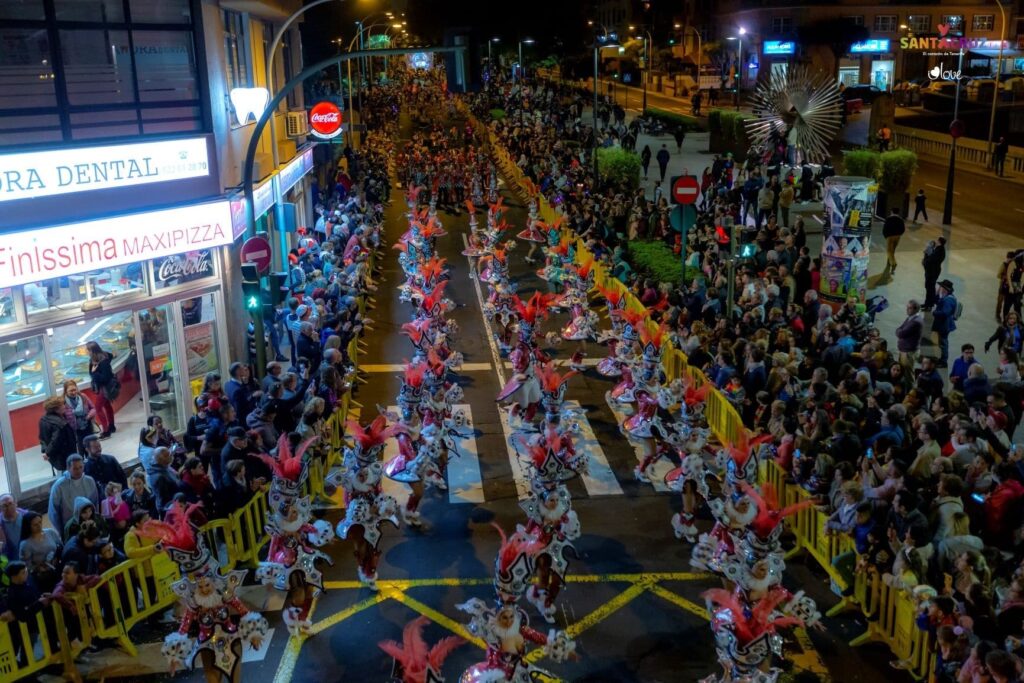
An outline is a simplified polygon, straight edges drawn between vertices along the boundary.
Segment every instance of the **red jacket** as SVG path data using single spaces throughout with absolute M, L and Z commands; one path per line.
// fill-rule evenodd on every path
M 1024 485 L 1014 479 L 1009 479 L 998 485 L 985 502 L 985 529 L 992 541 L 1004 541 L 1011 529 L 1005 528 L 1007 518 L 1012 511 L 1016 502 L 1024 496 Z

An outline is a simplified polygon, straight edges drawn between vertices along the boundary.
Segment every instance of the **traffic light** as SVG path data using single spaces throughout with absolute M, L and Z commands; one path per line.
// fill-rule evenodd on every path
M 282 304 L 288 299 L 290 292 L 290 288 L 288 287 L 289 273 L 285 272 L 274 272 L 269 274 L 269 281 L 271 298 L 273 304 L 278 305 Z
M 262 305 L 262 294 L 258 271 L 256 265 L 247 263 L 241 265 L 242 280 L 243 302 L 245 309 L 251 312 L 260 312 Z

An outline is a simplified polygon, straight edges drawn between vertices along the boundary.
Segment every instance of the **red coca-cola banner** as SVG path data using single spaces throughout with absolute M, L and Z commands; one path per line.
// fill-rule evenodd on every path
M 310 129 L 314 136 L 324 139 L 334 138 L 341 133 L 343 120 L 342 114 L 338 107 L 329 101 L 321 101 L 312 107 L 309 116 Z

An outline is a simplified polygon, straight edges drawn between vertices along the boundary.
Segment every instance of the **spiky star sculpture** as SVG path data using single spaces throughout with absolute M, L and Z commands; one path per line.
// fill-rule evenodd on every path
M 759 84 L 753 96 L 753 112 L 756 118 L 746 121 L 747 135 L 759 145 L 771 144 L 771 140 L 781 138 L 795 144 L 806 160 L 819 161 L 828 156 L 828 147 L 841 125 L 840 98 L 837 81 L 822 72 L 813 73 L 807 66 L 795 65 L 783 72 L 773 72 L 770 77 Z M 795 140 L 788 135 L 795 130 Z

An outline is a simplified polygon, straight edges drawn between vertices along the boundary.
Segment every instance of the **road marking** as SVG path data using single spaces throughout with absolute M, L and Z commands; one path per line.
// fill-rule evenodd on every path
M 452 619 L 401 591 L 396 591 L 390 597 L 428 618 L 482 649 L 486 649 L 486 642 L 470 633 L 464 625 Z
M 649 572 L 645 573 L 571 574 L 564 578 L 567 583 L 633 583 L 643 581 L 648 583 L 709 580 L 716 578 L 714 574 L 698 572 Z M 446 577 L 411 579 L 378 579 L 378 586 L 392 588 L 396 590 L 405 590 L 422 587 L 459 587 L 489 585 L 493 582 L 493 576 L 469 578 Z M 360 581 L 325 581 L 324 586 L 328 589 L 359 589 L 364 586 Z
M 359 370 L 369 373 L 385 373 L 396 372 L 401 373 L 406 367 L 406 363 L 397 363 L 395 364 L 359 364 Z M 458 368 L 458 372 L 489 371 L 494 367 L 491 362 L 465 362 Z
M 946 188 L 931 184 L 926 184 L 927 187 L 929 187 L 940 190 L 944 193 L 946 192 Z M 953 190 L 955 191 L 953 191 L 954 196 L 959 196 L 961 192 Z
M 499 415 L 505 442 L 508 450 L 508 455 L 519 500 L 526 500 L 530 494 L 530 487 L 528 473 L 528 465 L 525 460 L 526 456 L 520 455 L 517 447 L 516 436 L 509 422 L 508 411 L 499 407 Z
M 478 448 L 475 433 L 464 439 L 459 439 L 458 455 L 449 454 L 447 470 L 449 488 L 448 493 L 449 504 L 484 503 L 484 495 Z M 382 483 L 384 493 L 393 496 L 403 508 L 407 504 L 411 491 L 408 485 L 385 476 Z M 399 454 L 397 439 L 387 439 L 384 451 L 384 463 L 388 462 Z M 453 411 L 464 410 L 469 420 L 469 424 L 473 425 L 470 404 L 454 404 Z M 401 414 L 398 406 L 389 406 L 387 411 Z
M 455 439 L 457 453 L 449 453 L 447 469 L 449 490 L 448 491 L 449 502 L 454 504 L 465 503 L 481 503 L 485 501 L 480 464 L 479 451 L 476 437 L 472 412 L 470 404 L 454 404 L 453 411 L 463 410 L 467 419 L 465 430 L 470 434 L 465 438 Z
M 660 458 L 650 467 L 648 476 L 655 490 L 661 492 L 666 492 L 670 490 L 665 480 L 665 476 L 674 468 L 674 464 L 666 458 Z M 606 393 L 606 402 L 620 426 L 628 416 L 610 396 L 610 393 Z M 639 463 L 644 460 L 643 446 L 632 439 L 627 439 L 633 447 Z
M 623 491 L 587 419 L 585 412 L 576 400 L 565 401 L 565 406 L 574 413 L 574 417 L 579 427 L 579 432 L 574 440 L 578 451 L 585 451 L 588 455 L 589 465 L 587 474 L 581 475 L 584 485 L 589 495 L 596 496 L 623 495 Z
M 583 358 L 582 364 L 587 367 L 595 367 L 601 363 L 604 359 L 604 356 L 599 358 Z M 506 369 L 512 369 L 512 363 L 506 359 L 503 364 Z
M 816 214 L 812 214 L 815 220 L 816 220 L 820 223 L 818 224 L 824 225 L 824 221 L 820 216 Z
M 681 608 L 706 620 L 708 616 L 706 608 L 659 585 L 655 584 L 650 586 L 648 589 L 651 593 Z
M 467 255 L 467 259 L 470 269 L 470 277 L 473 281 L 478 302 L 479 310 L 484 322 L 484 330 L 491 352 L 494 363 L 494 367 L 497 373 L 502 388 L 506 383 L 501 357 L 491 330 L 490 323 L 484 311 L 484 301 L 480 284 L 476 269 L 476 264 L 473 257 Z M 468 249 L 469 245 L 467 235 L 463 232 L 462 237 L 465 248 Z

